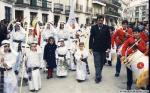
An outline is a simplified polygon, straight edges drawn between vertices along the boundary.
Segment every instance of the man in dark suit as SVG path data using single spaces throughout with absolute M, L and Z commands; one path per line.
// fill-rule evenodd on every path
M 102 77 L 102 74 L 101 76 L 103 66 L 106 60 L 105 61 L 106 57 L 106 51 L 110 51 L 111 45 L 111 38 L 109 30 L 109 26 L 103 24 L 104 18 L 103 16 L 97 16 L 97 24 L 92 26 L 91 28 L 91 32 L 89 41 L 89 45 L 90 53 L 93 53 L 94 58 L 95 70 L 95 82 L 98 83 L 101 81 Z

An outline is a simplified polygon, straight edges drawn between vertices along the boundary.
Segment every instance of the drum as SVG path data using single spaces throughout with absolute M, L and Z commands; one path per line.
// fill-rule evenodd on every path
M 141 52 L 139 50 L 135 50 L 137 51 L 131 54 L 127 57 L 127 64 L 126 62 L 127 67 L 129 67 L 133 72 L 133 78 L 134 76 L 136 80 L 136 84 L 138 88 L 145 87 L 148 85 L 149 75 L 149 64 L 148 66 L 149 63 L 148 56 L 146 56 Z

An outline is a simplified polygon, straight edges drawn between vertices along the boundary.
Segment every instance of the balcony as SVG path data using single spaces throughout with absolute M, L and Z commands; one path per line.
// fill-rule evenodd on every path
M 118 1 L 114 0 L 112 0 L 112 3 L 117 6 L 120 7 L 121 7 L 121 5 Z
M 63 10 L 63 4 L 58 3 L 54 3 L 54 13 L 61 13 Z
M 68 15 L 69 15 L 70 10 L 70 6 L 68 5 L 69 6 L 65 6 L 65 14 Z
M 104 6 L 106 6 L 105 2 L 106 4 L 106 1 L 104 0 L 92 0 L 93 5 L 94 4 L 98 4 Z
M 10 3 L 14 3 L 18 0 L 0 0 L 1 1 L 7 2 Z
M 52 8 L 52 2 L 51 2 L 44 0 L 42 2 L 42 10 L 44 10 L 48 11 L 52 9 L 51 6 Z
M 92 8 L 90 7 L 86 7 L 86 12 L 87 14 L 91 14 L 92 12 Z
M 18 0 L 15 2 L 15 6 L 20 7 L 26 7 L 30 5 L 30 0 Z
M 76 4 L 76 6 L 75 11 L 78 12 L 83 12 L 83 5 Z
M 112 11 L 106 11 L 105 14 L 106 15 L 117 17 L 120 17 L 122 15 L 120 13 Z

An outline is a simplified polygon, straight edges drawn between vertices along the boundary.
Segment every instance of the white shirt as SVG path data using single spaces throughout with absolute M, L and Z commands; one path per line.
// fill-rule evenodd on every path
M 35 51 L 29 51 L 27 54 L 27 67 L 40 67 L 41 65 L 41 53 L 39 52 L 35 52 L 37 51 L 33 52 Z
M 69 57 L 68 52 L 68 50 L 66 46 L 62 46 L 64 47 L 58 47 L 56 50 L 56 58 L 59 58 L 58 54 L 59 55 L 66 55 L 66 59 L 67 58 Z
M 83 55 L 83 59 L 86 58 L 88 58 L 88 51 L 85 49 L 84 48 L 82 52 L 80 49 L 77 49 L 76 54 L 75 52 L 75 57 L 77 60 L 78 62 L 80 60 L 81 56 L 82 55 Z
M 17 58 L 17 56 L 12 53 L 5 53 L 4 56 L 4 64 L 5 62 L 8 66 L 8 68 L 13 68 L 15 66 Z M 1 67 L 4 67 L 2 65 L 1 63 Z

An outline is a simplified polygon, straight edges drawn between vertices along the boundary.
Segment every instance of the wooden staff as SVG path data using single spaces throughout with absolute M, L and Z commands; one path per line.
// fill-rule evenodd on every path
M 24 69 L 25 65 L 22 63 L 23 64 L 22 67 L 22 73 L 21 77 L 20 88 L 19 93 L 22 93 L 22 86 L 24 73 Z M 25 52 L 27 49 L 28 36 L 29 31 L 26 31 L 26 35 L 25 48 Z M 27 26 L 27 30 L 29 27 L 30 26 Z M 24 54 L 23 59 L 25 56 Z M 24 59 L 24 61 L 25 61 L 25 60 Z

